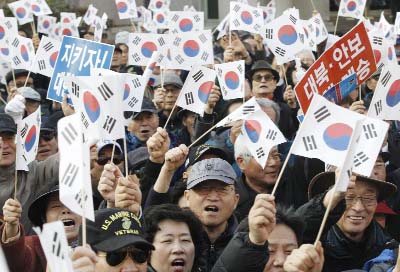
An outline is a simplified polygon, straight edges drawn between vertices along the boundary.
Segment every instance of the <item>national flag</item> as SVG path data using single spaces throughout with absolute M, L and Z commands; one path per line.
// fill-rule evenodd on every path
M 153 22 L 156 28 L 159 29 L 167 29 L 169 24 L 168 20 L 169 16 L 169 10 L 156 10 L 158 11 L 153 11 Z
M 152 13 L 150 10 L 146 9 L 143 6 L 143 8 L 140 12 L 142 15 L 143 27 L 147 32 L 152 33 L 157 33 L 157 29 L 156 24 L 153 20 Z M 139 15 L 139 10 L 138 13 Z
M 9 270 L 7 262 L 2 249 L 1 244 L 0 246 L 0 270 L 5 272 L 9 272 Z M 1 18 L 1 13 L 0 16 Z
M 369 41 L 370 41 L 373 50 L 377 68 L 378 70 L 383 68 L 384 65 L 393 64 L 397 64 L 397 60 L 394 46 L 383 36 L 382 31 L 378 30 L 375 30 L 368 32 Z
M 274 19 L 275 19 L 276 11 L 276 5 L 275 0 L 271 0 L 267 5 L 268 6 L 258 6 L 263 10 L 263 14 L 264 24 L 266 24 L 270 22 Z
M 222 38 L 224 36 L 229 34 L 229 22 L 230 24 L 229 12 L 224 18 L 218 25 L 215 30 L 216 31 L 218 31 L 218 35 L 216 39 L 218 40 Z
M 156 66 L 160 66 L 156 63 L 160 63 L 162 58 L 162 56 L 160 52 L 158 51 L 154 51 L 152 54 L 151 58 L 148 63 L 143 73 L 143 81 L 145 84 L 146 85 L 153 86 L 155 79 L 154 74 L 154 70 Z
M 92 193 L 92 189 L 90 179 L 90 165 L 89 144 L 84 142 L 83 136 L 84 132 L 81 122 L 82 117 L 78 111 L 77 113 L 63 118 L 58 122 L 58 145 L 60 157 L 59 179 L 60 193 L 60 201 L 73 212 L 94 221 L 94 214 Z
M 198 12 L 178 11 L 170 11 L 168 14 L 168 27 L 171 33 L 187 32 L 194 31 L 200 31 L 204 30 L 204 12 Z
M 123 110 L 126 111 L 140 112 L 143 101 L 144 93 L 146 86 L 144 77 L 138 75 L 132 74 L 127 73 L 125 77 L 125 81 L 123 89 Z
M 38 73 L 48 77 L 52 77 L 54 70 L 55 64 L 57 59 L 61 44 L 61 42 L 57 40 L 49 38 L 46 36 L 42 36 L 37 52 L 36 58 L 33 64 L 32 71 L 34 73 Z
M 136 1 L 134 0 L 115 0 L 115 3 L 117 8 L 118 14 L 120 19 L 126 19 L 135 18 L 139 15 L 137 15 Z
M 238 2 L 230 2 L 230 11 L 229 15 L 230 21 L 230 30 L 238 30 L 247 31 L 253 33 L 259 33 L 264 23 L 263 10 L 249 5 Z
M 61 23 L 59 22 L 54 24 L 53 24 L 50 28 L 48 36 L 53 39 L 60 40 L 62 39 L 62 36 L 60 35 Z
M 65 23 L 61 23 L 60 26 L 60 30 L 59 34 L 62 38 L 62 36 L 66 36 L 79 37 L 79 32 L 77 27 L 75 23 L 75 21 L 71 21 L 73 22 Z
M 263 110 L 259 110 L 255 112 L 246 116 L 243 123 L 241 131 L 245 138 L 246 144 L 254 158 L 260 165 L 263 169 L 265 167 L 268 157 L 271 148 L 287 141 L 279 129 Z
M 144 22 L 144 17 L 145 13 L 150 13 L 150 18 L 151 16 L 151 11 L 147 9 L 143 6 L 138 6 L 137 9 L 137 17 L 132 19 L 136 22 Z
M 372 98 L 368 112 L 368 116 L 377 118 L 383 120 L 400 120 L 400 67 L 397 65 L 389 64 L 382 69 L 381 74 Z
M 15 17 L 2 17 L 4 18 L 0 18 L 0 43 L 5 43 L 6 41 L 10 41 L 11 38 L 17 35 L 18 35 L 18 28 L 17 21 Z
M 312 101 L 294 141 L 292 147 L 292 153 L 298 155 L 311 158 L 317 158 L 331 165 L 340 167 L 343 163 L 348 147 L 350 139 L 357 121 L 365 119 L 365 116 L 336 105 L 330 102 L 318 94 L 314 94 Z
M 308 19 L 310 20 L 301 20 L 300 18 L 299 25 L 303 28 L 304 34 L 304 46 L 306 50 L 311 50 L 315 52 L 317 51 L 316 32 L 316 27 L 313 21 L 313 18 Z
M 98 9 L 91 4 L 90 4 L 84 16 L 83 17 L 84 22 L 88 25 L 92 25 L 93 22 L 96 15 L 98 11 Z
M 5 63 L 0 63 L 0 83 L 4 84 L 5 85 L 6 85 L 6 81 L 5 77 L 7 73 L 11 71 L 11 64 L 8 62 L 3 62 Z M 1 48 L 0 50 L 1 52 Z
M 55 272 L 73 272 L 73 268 L 71 260 L 69 256 L 70 252 L 65 232 L 64 225 L 61 221 L 57 221 L 49 223 L 44 223 L 42 229 L 39 227 L 33 227 L 39 238 L 41 246 L 46 257 L 48 267 L 50 271 Z
M 144 33 L 129 33 L 129 40 L 128 45 L 129 49 L 128 64 L 133 65 L 147 66 L 150 61 L 154 51 L 159 51 L 163 55 L 167 55 L 162 52 L 168 50 L 168 48 L 166 35 L 162 34 Z
M 261 109 L 255 97 L 253 97 L 247 101 L 238 108 L 231 113 L 220 121 L 218 122 L 216 126 L 219 127 L 228 126 L 233 122 L 240 120 L 242 120 L 247 116 Z
M 16 156 L 16 170 L 28 171 L 28 165 L 36 159 L 39 141 L 39 137 L 41 121 L 41 116 L 40 105 L 37 110 L 23 119 L 17 122 L 17 133 Z
M 105 22 L 107 21 L 108 17 L 106 13 L 103 13 L 102 18 L 95 16 L 94 25 L 95 28 L 94 33 L 94 41 L 97 42 L 101 42 L 103 32 L 106 26 L 106 24 Z
M 239 61 L 231 62 L 220 64 L 215 64 L 215 70 L 216 70 L 219 83 L 222 94 L 224 100 L 227 100 L 239 98 L 243 98 L 244 94 L 245 72 L 245 64 L 243 59 Z
M 183 11 L 196 12 L 197 11 L 193 5 L 189 6 L 190 5 L 185 5 L 183 9 Z
M 338 11 L 338 16 L 347 17 L 351 17 L 357 19 L 362 19 L 367 0 L 341 0 L 340 5 Z
M 289 61 L 294 59 L 296 54 L 301 51 L 305 48 L 304 43 L 304 31 L 300 23 L 298 18 L 294 12 L 290 14 L 288 13 L 282 15 L 263 27 L 261 32 L 268 46 L 271 51 L 275 56 L 278 64 L 282 64 Z
M 382 10 L 379 22 L 375 22 L 376 27 L 383 35 L 390 45 L 394 45 L 396 42 L 397 35 L 396 34 L 394 25 L 390 24 L 386 19 L 383 11 Z
M 22 25 L 31 22 L 33 22 L 33 14 L 31 10 L 29 0 L 20 0 L 8 4 L 9 7 L 12 12 L 17 19 L 19 24 Z
M 12 68 L 17 69 L 23 69 L 30 70 L 34 59 L 35 54 L 33 44 L 31 39 L 27 38 L 18 35 L 9 40 L 10 52 L 12 55 Z
M 60 15 L 60 22 L 63 24 L 68 24 L 74 22 L 75 22 L 75 21 L 77 17 L 76 18 L 76 13 L 70 12 L 61 12 Z
M 9 46 L 9 43 L 5 41 L 0 41 L 0 64 L 6 64 L 4 63 L 10 64 L 12 61 L 12 56 L 13 58 L 12 52 Z
M 316 36 L 316 40 L 317 44 L 319 44 L 326 40 L 328 36 L 328 32 L 320 13 L 315 14 L 317 15 L 313 15 L 312 20 L 315 26 Z
M 41 33 L 49 35 L 50 34 L 50 30 L 57 21 L 57 18 L 52 16 L 47 15 L 43 15 L 38 17 L 37 30 L 38 33 Z
M 28 0 L 30 1 L 30 5 L 31 11 L 35 16 L 41 16 L 45 15 L 52 14 L 52 12 L 50 8 L 45 0 Z
M 327 100 L 332 102 L 336 104 L 340 104 L 342 100 L 346 97 L 353 91 L 357 88 L 358 84 L 357 79 L 357 74 L 355 73 L 347 77 L 339 83 L 333 87 L 327 90 L 323 95 Z
M 205 31 L 193 32 L 188 32 L 176 34 L 169 34 L 169 44 L 171 60 L 167 63 L 165 68 L 174 69 L 179 69 L 190 70 L 193 65 L 197 65 L 214 64 L 214 58 L 212 38 L 210 30 L 203 30 Z
M 162 10 L 169 10 L 171 0 L 150 0 L 150 2 L 148 6 L 148 9 L 153 11 Z
M 123 95 L 122 91 L 124 87 L 124 77 L 118 77 L 114 75 L 108 75 L 96 76 L 68 76 L 64 77 L 65 80 L 64 85 L 69 90 L 75 110 L 79 112 L 81 116 L 81 121 L 85 135 L 85 139 L 93 139 L 116 140 L 124 137 L 124 121 L 122 107 Z
M 195 65 L 189 73 L 176 102 L 177 106 L 179 106 L 190 111 L 197 113 L 203 117 L 205 104 L 207 103 L 209 95 L 211 92 L 214 85 L 214 80 L 217 73 L 213 70 L 199 65 Z
M 400 35 L 400 12 L 396 12 L 396 16 L 394 26 L 394 30 L 395 34 Z

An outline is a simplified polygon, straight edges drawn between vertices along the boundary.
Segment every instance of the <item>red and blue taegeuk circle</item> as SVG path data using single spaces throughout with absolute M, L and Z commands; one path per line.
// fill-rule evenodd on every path
M 245 128 L 246 133 L 249 139 L 254 143 L 258 142 L 258 141 L 260 137 L 262 128 L 261 129 L 261 124 L 256 120 L 245 120 L 244 126 Z
M 342 151 L 347 150 L 353 130 L 350 126 L 344 123 L 335 123 L 330 125 L 325 129 L 325 130 L 323 134 L 323 139 L 327 146 L 333 149 L 338 151 Z
M 36 140 L 37 136 L 37 129 L 35 125 L 33 125 L 29 130 L 26 136 L 24 144 L 25 148 L 25 149 L 28 153 L 35 145 Z
M 207 103 L 208 99 L 209 96 L 212 91 L 212 86 L 213 88 L 214 82 L 212 81 L 207 81 L 203 83 L 202 83 L 199 88 L 198 91 L 198 96 L 201 102 L 205 104 Z
M 295 29 L 292 25 L 283 25 L 278 31 L 278 38 L 281 43 L 288 46 L 293 44 L 296 43 L 297 39 L 298 39 L 298 35 Z
M 397 106 L 400 102 L 400 79 L 397 79 L 392 83 L 386 96 L 386 102 L 389 107 L 393 107 Z
M 86 91 L 83 96 L 84 107 L 87 114 L 87 115 L 92 123 L 96 122 L 99 118 L 100 114 L 100 107 L 99 103 L 96 98 L 96 97 L 92 95 L 89 91 Z
M 238 74 L 234 71 L 230 71 L 226 73 L 224 79 L 226 85 L 229 89 L 234 90 L 238 88 L 239 86 L 239 78 Z
M 199 54 L 200 50 L 199 44 L 194 40 L 187 40 L 183 45 L 183 50 L 186 56 L 192 57 L 196 57 Z

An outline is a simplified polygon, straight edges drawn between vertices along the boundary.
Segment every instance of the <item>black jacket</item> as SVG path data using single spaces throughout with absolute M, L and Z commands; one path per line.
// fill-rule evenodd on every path
M 250 271 L 254 272 L 263 271 L 267 262 L 269 257 L 268 246 L 268 242 L 263 245 L 256 245 L 251 242 L 249 238 L 249 234 L 246 232 L 239 232 L 235 234 L 235 235 L 226 247 L 217 261 L 212 270 L 212 272 L 245 272 Z

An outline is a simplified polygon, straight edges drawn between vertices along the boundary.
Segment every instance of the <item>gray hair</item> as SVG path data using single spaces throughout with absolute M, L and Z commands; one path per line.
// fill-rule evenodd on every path
M 243 159 L 246 164 L 248 164 L 253 156 L 252 155 L 247 145 L 243 134 L 241 133 L 240 133 L 237 138 L 234 144 L 234 153 L 235 159 L 236 161 L 239 157 Z
M 279 104 L 278 104 L 272 100 L 271 100 L 267 98 L 256 98 L 256 100 L 260 107 L 264 110 L 270 108 L 271 108 L 275 111 L 276 117 L 276 119 L 274 123 L 277 125 L 279 123 L 280 117 L 280 109 Z

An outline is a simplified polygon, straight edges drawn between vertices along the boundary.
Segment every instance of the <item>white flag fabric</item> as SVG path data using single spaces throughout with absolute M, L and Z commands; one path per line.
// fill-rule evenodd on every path
M 282 133 L 274 123 L 263 110 L 259 110 L 255 112 L 246 116 L 242 126 L 242 133 L 244 136 L 247 145 L 251 153 L 255 159 L 260 165 L 263 169 L 265 167 L 268 157 L 271 148 L 287 141 Z
M 67 23 L 71 23 L 75 21 L 76 19 L 76 14 L 72 12 L 61 12 L 60 15 L 60 22 L 65 24 Z
M 123 77 L 117 77 L 114 75 L 104 75 L 100 76 L 65 76 L 65 84 L 71 96 L 74 107 L 81 113 L 81 121 L 85 135 L 85 139 L 93 139 L 114 140 L 119 139 L 124 137 L 124 121 L 122 107 L 123 94 L 124 82 Z
M 219 127 L 227 126 L 233 122 L 240 120 L 243 120 L 246 116 L 255 112 L 261 109 L 255 97 L 253 97 L 247 101 L 234 111 L 220 121 L 218 122 L 216 126 Z
M 140 112 L 143 101 L 144 93 L 146 85 L 145 80 L 142 76 L 127 73 L 125 77 L 125 81 L 123 93 L 123 110 L 126 111 Z
M 155 11 L 154 9 L 153 14 L 153 20 L 154 24 L 157 29 L 167 29 L 169 25 L 168 19 L 169 15 L 169 10 L 159 10 Z
M 152 54 L 151 58 L 146 67 L 146 68 L 143 73 L 143 81 L 145 85 L 153 86 L 155 81 L 155 78 L 153 73 L 155 68 L 157 65 L 157 63 L 161 62 L 162 55 L 161 54 L 159 51 L 154 51 Z
M 12 12 L 17 19 L 19 24 L 22 25 L 31 22 L 33 22 L 33 14 L 31 10 L 30 4 L 28 0 L 20 0 L 8 4 L 9 7 Z
M 189 6 L 190 5 L 185 5 L 183 9 L 183 11 L 197 12 L 195 11 L 197 11 L 193 5 Z
M 218 80 L 222 95 L 224 100 L 227 100 L 239 98 L 243 98 L 244 94 L 245 70 L 245 64 L 243 59 L 239 61 L 231 62 L 220 64 L 215 64 L 215 69 L 217 73 Z
M 94 25 L 95 28 L 94 33 L 94 41 L 97 42 L 101 42 L 103 32 L 106 26 L 105 22 L 107 21 L 108 17 L 106 13 L 103 13 L 102 17 L 95 16 Z
M 120 19 L 126 19 L 135 18 L 138 16 L 137 13 L 136 1 L 134 0 L 115 0 L 115 3 L 117 8 L 118 14 Z
M 340 5 L 338 11 L 338 16 L 347 17 L 351 17 L 357 19 L 361 19 L 363 16 L 364 11 L 367 0 L 341 0 Z
M 179 69 L 190 70 L 193 65 L 198 65 L 213 64 L 214 62 L 213 46 L 211 32 L 210 30 L 203 30 L 205 31 L 193 32 L 188 32 L 176 34 L 172 34 L 168 35 L 170 52 L 170 61 L 166 63 L 168 69 Z
M 11 66 L 9 62 L 4 62 L 6 63 L 0 63 L 0 82 L 5 85 L 6 85 L 6 82 L 5 77 L 8 72 L 11 71 Z M 0 53 L 1 51 L 3 49 L 0 49 Z
M 94 221 L 94 214 L 92 193 L 92 189 L 90 180 L 90 166 L 89 143 L 84 143 L 83 136 L 83 129 L 81 123 L 81 117 L 79 112 L 74 114 L 60 119 L 58 123 L 58 145 L 60 156 L 59 175 L 60 197 L 60 201 L 73 212 Z
M 275 0 L 271 0 L 267 5 L 268 6 L 260 6 L 259 9 L 260 7 L 263 11 L 263 14 L 264 24 L 266 24 L 270 22 L 274 19 L 275 19 L 276 11 L 276 5 Z
M 205 115 L 204 114 L 204 108 L 210 94 L 214 85 L 214 80 L 217 73 L 213 70 L 199 65 L 195 65 L 189 73 L 176 102 L 177 106 L 179 106 L 190 111 L 197 113 L 201 116 Z
M 148 8 L 148 9 L 153 11 L 162 10 L 169 10 L 171 0 L 150 0 L 150 2 Z
M 41 111 L 40 106 L 37 110 L 25 118 L 17 122 L 17 135 L 16 158 L 16 170 L 21 170 L 28 171 L 28 164 L 35 160 L 37 153 L 39 141 L 39 137 L 41 122 Z
M 308 19 L 310 20 L 299 20 L 299 24 L 302 25 L 304 33 L 304 46 L 306 50 L 311 50 L 315 52 L 317 51 L 316 32 L 316 27 L 313 21 L 313 18 Z
M 318 94 L 314 94 L 312 101 L 294 141 L 292 145 L 292 153 L 302 156 L 312 158 L 317 158 L 331 165 L 340 167 L 343 163 L 347 152 L 350 139 L 357 121 L 365 119 L 365 116 L 336 105 L 330 102 Z
M 200 31 L 204 30 L 204 12 L 198 12 L 178 11 L 170 11 L 168 15 L 168 27 L 171 33 L 187 32 L 194 31 Z
M 7 262 L 2 249 L 1 244 L 0 246 L 0 270 L 5 272 L 9 272 L 9 270 Z
M 162 54 L 163 50 L 166 51 L 168 47 L 167 42 L 166 35 L 161 34 L 143 33 L 130 33 L 129 38 L 128 45 L 129 49 L 128 64 L 132 65 L 136 65 L 145 66 L 149 63 L 154 52 L 158 51 Z
M 290 14 L 287 11 L 286 13 L 277 18 L 270 23 L 264 26 L 261 32 L 268 46 L 272 52 L 275 56 L 278 64 L 282 64 L 291 60 L 294 60 L 296 54 L 304 49 L 304 31 L 302 27 L 298 18 L 294 13 Z
M 60 40 L 62 39 L 62 36 L 60 35 L 61 23 L 59 22 L 54 24 L 50 27 L 49 34 L 48 36 L 53 39 Z
M 84 16 L 83 17 L 84 22 L 88 25 L 90 25 L 92 24 L 95 17 L 98 11 L 98 9 L 91 4 L 90 4 Z
M 23 69 L 30 70 L 34 59 L 35 55 L 33 44 L 31 39 L 27 38 L 18 35 L 13 37 L 10 41 L 10 51 L 12 55 L 12 68 L 17 69 Z
M 371 102 L 368 112 L 368 116 L 377 118 L 383 120 L 400 120 L 400 67 L 397 65 L 389 64 L 383 68 L 373 96 Z
M 61 23 L 60 26 L 60 31 L 59 33 L 61 37 L 64 36 L 80 37 L 79 36 L 79 32 L 77 26 L 76 26 L 74 21 L 67 23 Z
M 394 26 L 394 28 L 395 34 L 400 35 L 400 12 L 397 12 L 396 15 Z
M 0 18 L 4 18 L 5 17 L 4 12 L 4 10 L 2 9 L 0 9 Z
M 50 30 L 57 21 L 57 18 L 52 16 L 47 15 L 43 15 L 38 17 L 37 30 L 38 33 L 41 33 L 49 35 L 50 34 Z
M 315 30 L 316 32 L 315 37 L 316 35 L 316 40 L 317 44 L 319 44 L 326 40 L 328 37 L 328 32 L 320 13 L 318 13 L 312 17 L 312 20 L 315 26 Z
M 240 30 L 247 31 L 253 33 L 259 33 L 263 24 L 264 24 L 263 11 L 262 9 L 238 2 L 230 2 L 230 30 Z
M 374 30 L 367 33 L 374 53 L 377 69 L 378 70 L 382 69 L 384 65 L 392 64 L 395 65 L 397 64 L 397 58 L 395 52 L 394 46 L 388 42 L 388 40 L 384 38 L 383 33 L 379 30 Z
M 40 16 L 45 15 L 52 14 L 52 12 L 50 8 L 45 0 L 30 0 L 31 12 L 36 16 Z
M 1 42 L 0 40 L 0 64 L 6 64 L 11 67 L 12 57 L 12 53 L 9 47 L 8 42 L 5 41 Z
M 18 27 L 16 18 L 12 17 L 2 17 L 4 18 L 0 18 L 0 43 L 8 41 L 10 41 L 11 38 L 17 35 L 18 35 Z
M 219 31 L 218 32 L 217 40 L 218 40 L 229 33 L 229 27 L 230 21 L 229 12 L 224 18 L 217 26 L 215 30 L 215 31 Z
M 55 64 L 57 59 L 61 44 L 61 42 L 57 40 L 49 38 L 46 36 L 42 36 L 37 52 L 37 55 L 33 64 L 32 71 L 34 73 L 38 73 L 48 77 L 52 77 L 54 70 Z
M 69 256 L 69 249 L 64 227 L 64 224 L 60 221 L 55 221 L 55 222 L 43 224 L 43 231 L 38 226 L 33 228 L 37 234 L 39 238 L 42 248 L 45 254 L 47 260 L 47 264 L 51 272 L 73 272 L 72 262 Z
M 386 19 L 383 11 L 382 10 L 379 22 L 375 22 L 376 27 L 383 35 L 388 42 L 389 44 L 394 45 L 396 42 L 397 35 L 396 34 L 394 25 L 390 24 Z

